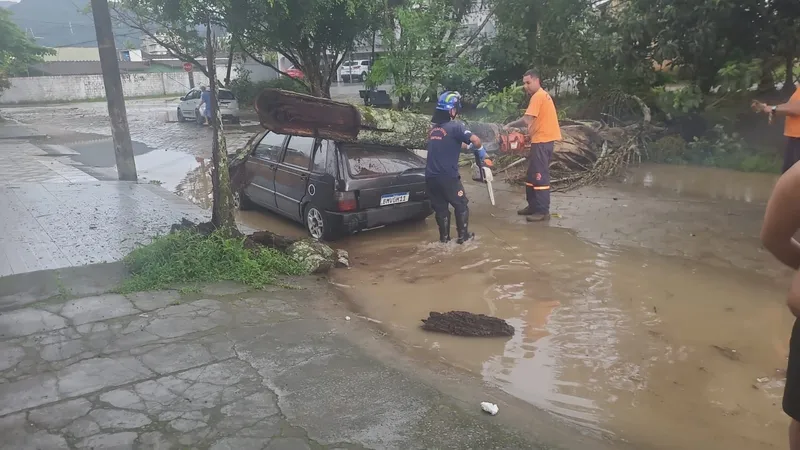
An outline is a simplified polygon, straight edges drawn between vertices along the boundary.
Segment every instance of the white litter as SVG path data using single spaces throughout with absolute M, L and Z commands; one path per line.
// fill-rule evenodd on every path
M 497 405 L 489 402 L 482 402 L 481 405 L 482 410 L 494 416 L 495 415 L 499 412 L 499 409 Z
M 347 316 L 345 317 L 346 321 L 350 321 L 351 320 L 350 316 Z

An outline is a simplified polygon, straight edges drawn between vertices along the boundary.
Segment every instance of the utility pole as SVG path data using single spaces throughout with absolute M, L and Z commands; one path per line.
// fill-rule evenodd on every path
M 137 181 L 137 174 L 127 117 L 124 97 L 120 75 L 118 59 L 109 9 L 108 0 L 91 0 L 91 5 L 94 21 L 101 65 L 111 125 L 118 176 L 121 181 Z

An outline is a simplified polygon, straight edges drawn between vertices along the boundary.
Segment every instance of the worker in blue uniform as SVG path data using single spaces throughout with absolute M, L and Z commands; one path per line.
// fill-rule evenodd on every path
M 468 130 L 464 123 L 456 120 L 461 110 L 461 97 L 459 93 L 447 91 L 440 96 L 432 120 L 432 126 L 428 137 L 426 177 L 427 188 L 439 230 L 440 242 L 450 242 L 450 204 L 453 207 L 456 221 L 457 241 L 460 245 L 475 236 L 468 229 L 469 215 L 468 200 L 461 182 L 459 171 L 459 159 L 462 149 L 468 148 L 473 151 L 480 162 L 485 159 L 486 152 L 479 137 Z

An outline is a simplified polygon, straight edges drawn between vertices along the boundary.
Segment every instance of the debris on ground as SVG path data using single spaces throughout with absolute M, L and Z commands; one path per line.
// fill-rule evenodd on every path
M 340 249 L 336 249 L 336 268 L 350 268 L 349 254 L 346 250 Z
M 345 250 L 334 251 L 331 247 L 321 242 L 311 239 L 294 239 L 276 234 L 269 231 L 258 231 L 246 236 L 234 230 L 235 234 L 245 239 L 245 247 L 252 249 L 264 247 L 272 248 L 285 253 L 304 267 L 309 274 L 321 274 L 326 273 L 332 268 L 346 262 L 348 265 L 343 267 L 349 267 L 349 256 Z M 189 231 L 196 232 L 202 235 L 210 235 L 215 229 L 214 225 L 209 222 L 196 224 L 184 218 L 181 222 L 171 227 L 171 232 Z
M 334 250 L 330 247 L 323 243 L 312 239 L 303 239 L 294 243 L 288 248 L 287 253 L 290 257 L 304 266 L 308 273 L 315 274 L 320 274 L 327 273 L 330 269 L 334 267 Z
M 495 415 L 499 412 L 499 407 L 495 404 L 488 402 L 482 402 L 481 405 L 482 410 L 494 416 Z
M 720 346 L 716 345 L 711 346 L 718 351 L 721 355 L 733 361 L 740 361 L 740 355 L 738 351 L 729 347 Z
M 507 323 L 505 320 L 481 314 L 475 314 L 463 311 L 451 311 L 446 313 L 430 312 L 429 318 L 423 320 L 422 330 L 444 333 L 459 336 L 484 337 L 509 337 L 514 335 L 515 331 L 514 327 Z

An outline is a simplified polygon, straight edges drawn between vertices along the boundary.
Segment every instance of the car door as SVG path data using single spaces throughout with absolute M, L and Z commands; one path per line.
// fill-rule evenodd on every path
M 199 103 L 200 91 L 196 89 L 193 89 L 189 91 L 181 102 L 181 110 L 184 117 L 189 118 L 195 118 L 195 109 Z
M 265 208 L 276 210 L 275 179 L 275 173 L 287 136 L 282 134 L 268 132 L 256 146 L 253 155 L 246 161 L 246 170 L 250 179 L 245 188 L 245 193 L 252 201 Z
M 276 198 L 278 210 L 287 216 L 299 220 L 303 216 L 300 206 L 307 189 L 313 152 L 317 144 L 316 139 L 311 137 L 291 136 L 288 142 L 281 162 L 277 167 L 275 177 L 275 184 Z

